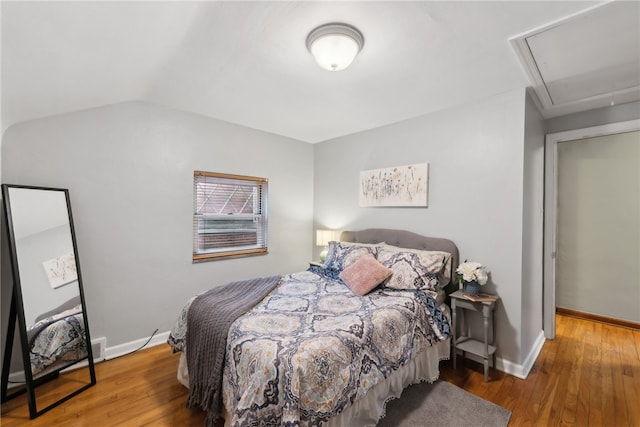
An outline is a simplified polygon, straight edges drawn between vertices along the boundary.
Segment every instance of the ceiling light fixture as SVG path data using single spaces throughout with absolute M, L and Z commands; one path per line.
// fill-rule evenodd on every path
M 307 38 L 306 43 L 307 48 L 321 67 L 331 71 L 338 71 L 347 68 L 353 61 L 364 45 L 364 38 L 361 32 L 356 28 L 350 25 L 342 23 L 331 23 L 329 24 L 321 25 L 310 32 Z

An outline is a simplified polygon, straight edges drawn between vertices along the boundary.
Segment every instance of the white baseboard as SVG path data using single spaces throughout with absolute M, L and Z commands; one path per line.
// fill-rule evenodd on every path
M 122 356 L 133 352 L 137 350 L 149 340 L 149 341 L 144 348 L 147 348 L 166 343 L 170 333 L 170 331 L 155 334 L 150 341 L 148 337 L 106 348 L 105 353 L 105 359 L 107 360 Z
M 531 350 L 525 359 L 523 364 L 524 374 L 523 379 L 527 377 L 533 367 L 542 348 L 546 340 L 544 335 L 544 331 L 540 331 L 538 336 Z
M 526 379 L 536 360 L 545 342 L 544 332 L 541 330 L 531 350 L 525 359 L 524 364 L 517 364 L 505 359 L 496 356 L 496 364 L 495 369 L 514 376 L 521 379 Z M 481 363 L 483 363 L 483 358 L 469 353 L 467 353 L 466 357 L 471 360 Z

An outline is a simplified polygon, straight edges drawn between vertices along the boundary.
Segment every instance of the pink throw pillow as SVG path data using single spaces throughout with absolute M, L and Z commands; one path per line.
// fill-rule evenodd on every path
M 342 271 L 339 276 L 352 291 L 358 295 L 363 296 L 372 290 L 393 273 L 391 269 L 386 267 L 376 260 L 373 255 L 369 254 L 361 257 Z

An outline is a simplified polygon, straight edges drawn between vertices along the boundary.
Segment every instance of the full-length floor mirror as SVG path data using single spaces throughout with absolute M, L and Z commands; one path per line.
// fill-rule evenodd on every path
M 64 402 L 95 384 L 96 380 L 80 266 L 68 190 L 64 189 L 2 184 L 2 194 L 13 285 L 8 325 L 4 345 L 5 352 L 2 369 L 2 403 L 26 392 L 29 406 L 30 417 L 34 418 Z M 21 361 L 24 374 L 24 385 L 16 390 L 8 386 L 17 382 L 9 379 L 19 370 L 12 361 L 13 344 L 16 328 L 18 332 L 22 356 Z M 72 374 L 60 374 L 81 366 L 82 372 L 77 370 Z

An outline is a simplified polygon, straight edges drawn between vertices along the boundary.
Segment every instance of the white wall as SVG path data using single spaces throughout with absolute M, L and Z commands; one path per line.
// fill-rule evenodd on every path
M 537 344 L 537 340 L 542 340 L 543 318 L 543 232 L 544 168 L 544 148 L 545 138 L 543 117 L 528 94 L 525 107 L 524 148 L 523 214 L 522 279 L 522 349 L 531 349 Z M 525 362 L 532 364 L 535 360 L 530 359 Z M 528 355 L 532 357 L 537 356 L 536 352 Z
M 157 328 L 163 333 L 171 328 L 182 306 L 190 296 L 228 281 L 305 269 L 311 257 L 312 237 L 313 145 L 196 115 L 138 102 L 130 102 L 42 119 L 13 126 L 5 132 L 2 148 L 2 181 L 7 183 L 69 188 L 92 338 L 106 336 L 108 347 L 149 336 Z M 191 264 L 193 170 L 203 170 L 265 177 L 269 178 L 269 251 L 267 255 Z
M 16 241 L 21 282 L 22 295 L 25 312 L 26 327 L 32 326 L 38 316 L 50 311 L 71 299 L 79 295 L 77 280 L 66 284 L 55 289 L 51 287 L 45 270 L 42 263 L 58 256 L 73 253 L 73 248 L 69 225 L 65 225 L 42 231 L 23 238 Z
M 528 251 L 540 245 L 541 236 L 531 236 L 539 226 L 535 219 L 524 223 L 524 206 L 541 205 L 542 200 L 523 201 L 523 190 L 535 187 L 536 193 L 532 198 L 541 198 L 538 180 L 542 175 L 539 148 L 528 143 L 526 177 L 524 163 L 525 93 L 523 89 L 498 95 L 483 101 L 446 110 L 372 130 L 316 144 L 314 159 L 315 166 L 314 213 L 315 226 L 343 229 L 359 229 L 373 227 L 404 229 L 427 235 L 450 238 L 458 245 L 462 259 L 476 260 L 487 265 L 491 272 L 491 281 L 485 290 L 498 293 L 502 299 L 497 311 L 497 330 L 498 356 L 506 364 L 520 365 L 531 349 L 529 336 L 542 329 L 540 313 L 532 313 L 534 306 L 523 312 L 523 273 L 541 266 L 523 266 L 524 234 Z M 429 208 L 358 208 L 358 178 L 361 170 L 425 162 L 430 162 Z M 526 263 L 538 263 L 537 257 L 527 253 Z M 522 333 L 527 330 L 527 343 L 523 345 Z M 541 130 L 537 128 L 528 138 Z M 540 280 L 528 276 L 529 281 Z

